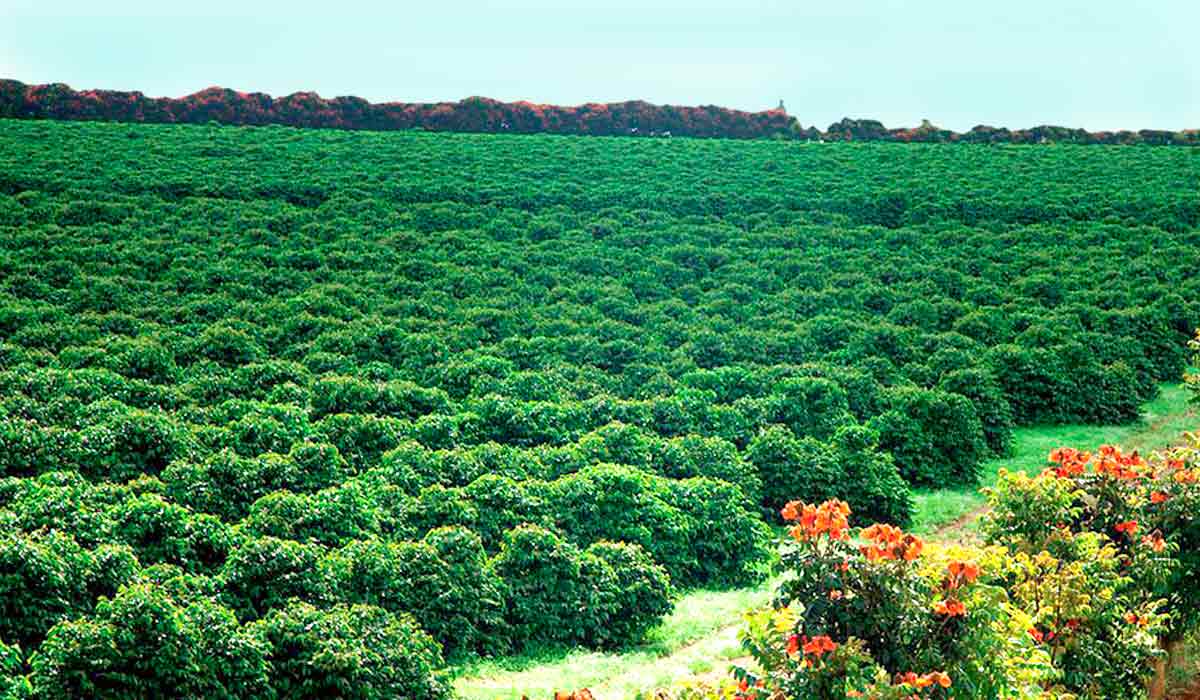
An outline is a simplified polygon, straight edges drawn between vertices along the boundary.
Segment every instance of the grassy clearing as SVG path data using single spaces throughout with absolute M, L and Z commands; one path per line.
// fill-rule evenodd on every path
M 648 634 L 644 644 L 622 652 L 606 652 L 547 650 L 500 659 L 471 662 L 456 669 L 455 689 L 461 697 L 473 700 L 517 700 L 524 694 L 534 698 L 552 697 L 555 690 L 585 688 L 604 691 L 602 697 L 626 697 L 641 689 L 654 686 L 678 677 L 705 672 L 707 666 L 721 665 L 739 651 L 735 626 L 744 611 L 767 604 L 774 582 L 766 582 L 753 588 L 724 591 L 695 591 L 687 593 L 678 601 L 672 614 Z
M 1037 472 L 1045 467 L 1047 454 L 1055 447 L 1064 446 L 1092 449 L 1106 443 L 1146 452 L 1160 448 L 1176 439 L 1180 433 L 1198 428 L 1195 410 L 1188 405 L 1189 393 L 1182 384 L 1163 386 L 1158 397 L 1144 406 L 1142 421 L 1125 425 L 1105 426 L 1076 425 L 1031 427 L 1016 429 L 1012 456 L 987 462 L 981 471 L 980 485 L 985 486 L 995 483 L 999 470 Z M 959 519 L 983 506 L 985 500 L 976 487 L 917 492 L 914 496 L 914 521 L 911 530 L 919 534 L 927 534 Z
M 774 581 L 753 588 L 727 591 L 699 591 L 688 593 L 678 601 L 675 611 L 636 648 L 614 653 L 578 651 L 546 650 L 514 657 L 473 662 L 456 668 L 455 690 L 466 700 L 518 700 L 523 694 L 533 698 L 552 697 L 556 690 L 589 688 L 603 700 L 631 697 L 641 690 L 666 685 L 675 680 L 720 669 L 742 654 L 736 636 L 740 614 L 768 602 Z M 1000 469 L 1040 471 L 1050 450 L 1062 444 L 1090 449 L 1107 442 L 1147 452 L 1173 441 L 1180 432 L 1197 428 L 1197 415 L 1188 405 L 1189 394 L 1181 384 L 1164 386 L 1158 398 L 1144 406 L 1142 422 L 1115 426 L 1055 426 L 1022 428 L 1015 432 L 1013 456 L 988 462 L 981 473 L 981 484 L 992 484 Z M 916 493 L 914 531 L 924 533 L 935 531 L 979 509 L 985 502 L 977 490 L 964 488 Z

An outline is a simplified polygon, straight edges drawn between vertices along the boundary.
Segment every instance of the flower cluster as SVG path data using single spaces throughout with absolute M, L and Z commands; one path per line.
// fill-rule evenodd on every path
M 910 672 L 897 678 L 897 685 L 907 685 L 917 689 L 929 688 L 935 686 L 939 686 L 943 688 L 948 688 L 952 685 L 952 681 L 949 675 L 943 672 L 933 672 L 920 675 Z
M 1129 520 L 1120 522 L 1114 525 L 1114 529 L 1117 533 L 1125 535 L 1132 538 L 1136 533 L 1138 529 L 1138 522 L 1135 520 Z
M 1120 480 L 1132 480 L 1141 478 L 1145 475 L 1146 461 L 1135 451 L 1128 454 L 1123 453 L 1120 449 L 1110 445 L 1104 445 L 1099 448 L 1094 470 L 1096 474 L 1110 477 Z
M 941 585 L 941 589 L 945 597 L 935 602 L 933 609 L 936 614 L 947 617 L 961 617 L 966 615 L 966 607 L 958 595 L 959 591 L 964 587 L 974 582 L 980 576 L 980 568 L 974 563 L 955 560 L 947 565 L 948 572 Z
M 1166 541 L 1161 532 L 1156 531 L 1142 538 L 1142 544 L 1155 553 L 1162 553 L 1166 548 Z
M 818 506 L 795 501 L 790 502 L 782 509 L 781 514 L 785 521 L 797 523 L 789 531 L 791 538 L 801 541 L 813 541 L 823 536 L 835 541 L 846 540 L 848 535 L 850 507 L 846 502 L 838 500 L 829 500 Z
M 1050 471 L 1061 478 L 1081 476 L 1085 473 L 1087 465 L 1091 462 L 1092 453 L 1067 447 L 1060 447 L 1051 451 L 1048 460 L 1058 466 Z
M 787 646 L 788 655 L 795 656 L 802 652 L 804 656 L 811 657 L 815 660 L 819 659 L 822 655 L 836 651 L 839 645 L 828 636 L 824 635 L 810 637 L 792 634 L 788 637 Z
M 905 533 L 897 527 L 885 524 L 875 524 L 861 531 L 860 536 L 869 543 L 860 548 L 865 557 L 872 562 L 886 560 L 913 561 L 918 558 L 924 549 L 924 542 L 919 538 L 913 535 Z

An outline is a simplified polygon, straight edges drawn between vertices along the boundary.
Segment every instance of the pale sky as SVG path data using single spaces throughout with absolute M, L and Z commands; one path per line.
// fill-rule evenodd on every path
M 341 0 L 204 0 L 114 0 L 108 1 L 0 0 L 0 75 L 30 83 L 63 82 L 75 87 L 138 90 L 152 96 L 180 96 L 213 85 L 280 95 L 308 89 L 325 96 L 356 95 L 372 101 L 442 101 L 475 95 L 558 104 L 641 99 L 656 103 L 713 104 L 755 111 L 775 106 L 781 98 L 802 124 L 823 128 L 844 116 L 879 119 L 889 126 L 913 126 L 923 118 L 960 131 L 980 123 L 1016 128 L 1048 123 L 1093 129 L 1200 128 L 1200 0 L 1091 1 L 1063 0 L 792 1 L 690 2 L 530 0 L 443 0 L 432 2 Z

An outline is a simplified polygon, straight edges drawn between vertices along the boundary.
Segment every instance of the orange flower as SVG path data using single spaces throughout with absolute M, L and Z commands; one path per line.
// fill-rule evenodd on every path
M 800 646 L 800 638 L 796 635 L 792 635 L 788 637 L 787 642 L 786 651 L 789 656 L 794 656 L 799 652 Z
M 829 637 L 822 635 L 807 640 L 803 645 L 803 651 L 805 655 L 819 657 L 828 652 L 833 652 L 838 648 L 838 644 Z
M 1138 526 L 1137 521 L 1131 520 L 1118 523 L 1114 526 L 1114 530 L 1119 533 L 1128 535 L 1132 537 L 1137 532 Z
M 796 501 L 790 502 L 780 511 L 785 520 L 798 523 L 788 532 L 795 540 L 812 541 L 824 535 L 833 540 L 842 540 L 848 537 L 848 517 L 851 511 L 848 504 L 839 500 L 829 500 L 817 506 Z
M 1145 627 L 1149 623 L 1148 619 L 1134 612 L 1129 612 L 1123 617 L 1128 624 L 1141 627 Z
M 1142 543 L 1157 553 L 1163 552 L 1166 546 L 1166 543 L 1161 533 L 1155 532 L 1142 538 Z
M 1159 504 L 1163 503 L 1168 500 L 1169 496 L 1165 493 L 1161 491 L 1156 491 L 1151 494 L 1150 499 L 1151 503 L 1155 504 Z
M 1092 460 L 1092 455 L 1087 452 L 1081 452 L 1073 448 L 1063 447 L 1052 450 L 1048 458 L 1049 461 L 1059 465 L 1052 473 L 1061 478 L 1084 475 L 1086 466 Z
M 912 561 L 919 557 L 923 550 L 924 544 L 922 540 L 911 535 L 906 535 L 905 539 L 903 542 L 904 548 L 903 557 L 905 561 Z
M 966 611 L 965 605 L 960 601 L 953 598 L 937 601 L 934 606 L 934 610 L 936 614 L 949 617 L 966 616 Z
M 1099 459 L 1094 467 L 1095 473 L 1123 480 L 1131 480 L 1143 477 L 1142 469 L 1146 466 L 1145 460 L 1135 451 L 1127 455 L 1118 448 L 1108 445 L 1099 447 Z
M 949 688 L 951 685 L 951 680 L 948 674 L 941 672 L 933 672 L 922 675 L 918 675 L 912 672 L 908 672 L 897 677 L 897 685 L 907 685 L 917 689 L 922 689 L 930 687 L 936 684 L 944 688 Z
M 945 587 L 952 589 L 956 588 L 963 584 L 968 584 L 974 582 L 980 574 L 979 566 L 971 562 L 952 561 L 948 566 L 949 576 Z
M 868 540 L 871 544 L 860 548 L 863 553 L 870 561 L 888 560 L 897 560 L 912 561 L 919 557 L 923 550 L 924 544 L 922 540 L 912 535 L 905 534 L 902 530 L 893 526 L 884 524 L 875 524 L 865 529 L 860 533 L 862 538 Z

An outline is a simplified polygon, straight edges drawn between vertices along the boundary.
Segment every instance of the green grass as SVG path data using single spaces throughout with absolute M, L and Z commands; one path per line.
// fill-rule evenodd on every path
M 526 694 L 532 698 L 550 698 L 556 690 L 591 689 L 599 698 L 626 698 L 646 689 L 663 686 L 689 675 L 723 670 L 731 660 L 741 656 L 734 628 L 743 612 L 768 602 L 774 581 L 753 588 L 727 591 L 696 591 L 685 594 L 677 603 L 674 612 L 637 647 L 620 652 L 546 650 L 502 659 L 475 661 L 455 668 L 455 690 L 466 700 L 515 700 Z M 1144 406 L 1142 420 L 1128 425 L 1106 426 L 1052 426 L 1023 428 L 1015 431 L 1013 455 L 987 462 L 981 475 L 981 485 L 993 484 L 1000 469 L 1040 472 L 1051 449 L 1064 445 L 1090 449 L 1106 442 L 1145 452 L 1171 443 L 1181 432 L 1197 428 L 1197 417 L 1188 405 L 1189 392 L 1181 385 L 1166 385 L 1157 398 Z M 916 493 L 914 531 L 929 533 L 984 505 L 984 500 L 976 489 L 963 488 Z
M 768 603 L 774 582 L 765 582 L 753 588 L 722 591 L 693 591 L 682 596 L 671 615 L 649 633 L 642 645 L 620 652 L 604 652 L 548 650 L 506 658 L 471 662 L 456 668 L 454 686 L 460 697 L 472 700 L 508 700 L 527 695 L 532 698 L 550 698 L 556 690 L 590 688 L 594 691 L 603 686 L 607 697 L 625 697 L 645 688 L 662 684 L 677 677 L 705 671 L 692 671 L 693 667 L 711 669 L 723 669 L 728 659 L 736 658 L 736 633 L 730 627 L 737 624 L 743 612 Z
M 1189 392 L 1182 384 L 1163 385 L 1158 397 L 1143 406 L 1143 415 L 1140 421 L 1124 425 L 1095 426 L 1085 425 L 1041 426 L 1016 429 L 1012 456 L 986 462 L 980 476 L 980 486 L 994 485 L 1000 469 L 1038 473 L 1045 467 L 1048 454 L 1054 447 L 1063 446 L 1092 449 L 1106 443 L 1146 452 L 1163 447 L 1176 439 L 1180 433 L 1198 428 L 1195 412 L 1188 406 Z M 985 500 L 976 487 L 923 491 L 914 494 L 914 517 L 911 531 L 920 534 L 927 534 L 956 520 L 984 505 Z

